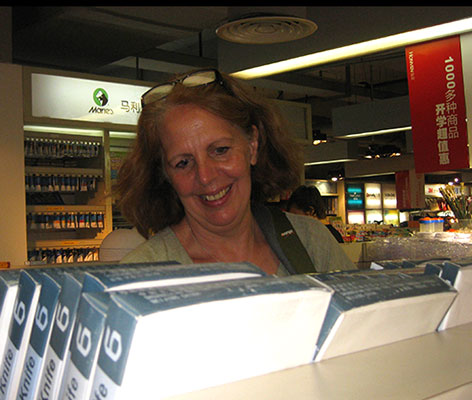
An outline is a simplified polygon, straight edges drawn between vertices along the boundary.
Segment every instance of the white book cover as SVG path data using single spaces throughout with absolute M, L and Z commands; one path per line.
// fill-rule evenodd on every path
M 15 301 L 17 294 L 20 274 L 20 270 L 5 270 L 0 272 L 0 360 L 2 360 L 8 337 L 10 323 L 13 312 Z
M 122 266 L 88 271 L 84 274 L 81 298 L 78 307 L 77 315 L 68 355 L 66 357 L 63 377 L 59 391 L 59 398 L 88 399 L 96 366 L 100 341 L 102 340 L 103 326 L 107 311 L 108 297 L 100 294 L 104 292 L 163 286 L 220 280 L 244 279 L 266 275 L 261 269 L 251 263 L 243 262 L 241 263 L 224 263 L 192 264 L 186 265 L 174 264 L 170 267 L 169 263 Z M 84 295 L 90 293 L 99 293 L 96 297 Z M 82 348 L 82 343 L 87 343 L 87 349 Z
M 335 291 L 318 340 L 315 362 L 352 353 L 437 331 L 436 330 L 458 292 L 436 275 L 397 273 L 399 274 L 381 274 L 367 275 L 357 274 L 317 275 L 313 277 L 323 282 Z
M 40 281 L 34 278 L 32 274 L 27 271 L 22 270 L 20 277 L 17 296 L 14 307 L 9 329 L 9 334 L 2 361 L 0 373 L 0 400 L 6 400 L 15 399 L 25 358 L 40 292 L 41 286 Z
M 449 282 L 459 293 L 441 323 L 438 329 L 439 331 L 456 326 L 472 322 L 472 262 L 457 263 L 445 262 L 442 269 L 441 278 Z
M 278 278 L 272 276 L 220 282 L 158 288 L 126 292 L 110 292 L 111 302 L 106 321 L 91 397 L 102 399 L 158 399 L 298 366 L 312 362 L 318 336 L 332 293 L 327 287 L 303 275 Z

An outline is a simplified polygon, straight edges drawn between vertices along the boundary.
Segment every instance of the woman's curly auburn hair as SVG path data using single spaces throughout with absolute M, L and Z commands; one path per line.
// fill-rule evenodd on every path
M 252 183 L 251 202 L 263 202 L 298 186 L 303 168 L 301 148 L 291 137 L 286 122 L 271 101 L 261 96 L 249 88 L 244 87 L 239 81 L 221 73 L 226 89 L 217 84 L 212 84 L 191 88 L 176 84 L 173 90 L 162 100 L 151 103 L 143 107 L 137 126 L 137 137 L 131 150 L 124 161 L 119 171 L 116 189 L 117 200 L 123 215 L 146 238 L 164 228 L 179 223 L 185 215 L 185 211 L 176 193 L 166 175 L 163 162 L 164 158 L 160 137 L 167 133 L 162 130 L 162 124 L 166 111 L 178 105 L 193 104 L 224 119 L 243 130 L 249 138 L 253 131 L 252 126 L 256 126 L 259 132 L 258 155 L 256 165 L 252 167 L 251 174 Z

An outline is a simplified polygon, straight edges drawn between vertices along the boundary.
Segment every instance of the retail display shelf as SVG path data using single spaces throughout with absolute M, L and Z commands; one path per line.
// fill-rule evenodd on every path
M 92 176 L 103 177 L 103 170 L 96 168 L 74 168 L 64 167 L 42 166 L 25 166 L 25 173 L 30 174 L 37 173 L 35 174 L 68 175 L 75 175 Z
M 26 207 L 27 212 L 61 212 L 65 211 L 72 212 L 106 212 L 106 205 L 31 205 Z
M 356 353 L 224 385 L 173 397 L 172 400 L 199 400 L 217 398 L 228 400 L 285 400 L 289 399 L 304 400 L 391 399 L 403 400 L 436 399 L 472 399 L 472 324 L 467 324 L 439 332 L 418 337 Z

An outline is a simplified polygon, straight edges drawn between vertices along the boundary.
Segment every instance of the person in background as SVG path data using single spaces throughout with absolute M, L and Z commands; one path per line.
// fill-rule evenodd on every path
M 271 102 L 233 78 L 212 69 L 191 72 L 154 87 L 144 94 L 135 143 L 119 171 L 117 189 L 118 198 L 122 213 L 147 241 L 125 256 L 121 262 L 176 261 L 185 264 L 193 263 L 234 262 L 248 261 L 258 266 L 269 274 L 283 275 L 299 273 L 281 245 L 271 210 L 263 205 L 267 200 L 296 187 L 303 168 L 300 149 L 292 140 L 284 121 Z M 293 214 L 285 214 L 293 228 L 291 232 L 300 239 L 310 258 L 314 271 L 342 270 L 355 268 L 338 244 L 318 221 Z
M 286 207 L 288 212 L 311 216 L 316 218 L 322 221 L 326 219 L 327 213 L 327 207 L 318 189 L 314 186 L 305 186 L 301 185 L 291 194 Z M 342 236 L 331 224 L 325 222 L 324 224 L 339 243 L 344 243 Z

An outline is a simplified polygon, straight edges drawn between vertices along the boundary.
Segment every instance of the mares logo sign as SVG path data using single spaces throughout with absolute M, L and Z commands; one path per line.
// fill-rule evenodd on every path
M 114 113 L 112 108 L 108 108 L 104 107 L 109 103 L 109 96 L 106 90 L 102 88 L 98 88 L 94 90 L 93 95 L 93 99 L 96 106 L 92 106 L 89 110 L 89 113 L 110 114 L 109 115 L 115 114 Z

